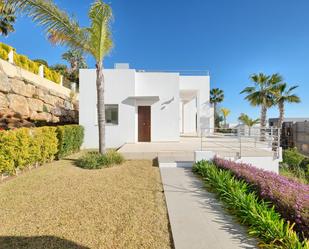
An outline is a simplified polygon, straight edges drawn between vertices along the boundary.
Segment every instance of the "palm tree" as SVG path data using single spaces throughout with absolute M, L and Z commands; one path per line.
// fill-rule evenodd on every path
M 251 136 L 251 128 L 255 125 L 260 123 L 260 119 L 252 119 L 246 114 L 242 113 L 238 119 L 240 122 L 247 126 L 248 126 L 249 130 L 249 136 Z
M 14 29 L 13 24 L 14 24 L 16 19 L 15 12 L 15 11 L 12 5 L 6 4 L 7 3 L 3 0 L 0 0 L 0 33 L 5 36 L 14 31 Z
M 80 27 L 75 19 L 71 17 L 64 11 L 59 9 L 52 0 L 7 0 L 9 4 L 12 4 L 16 9 L 25 13 L 33 19 L 33 21 L 42 26 L 49 37 L 50 41 L 56 44 L 66 45 L 74 49 L 78 49 L 91 56 L 95 59 L 96 65 L 96 70 L 97 106 L 98 118 L 99 140 L 99 152 L 103 154 L 105 151 L 105 113 L 104 88 L 103 61 L 105 57 L 111 49 L 113 44 L 111 37 L 110 23 L 112 19 L 112 11 L 110 6 L 101 0 L 95 0 L 90 7 L 88 14 L 90 21 L 90 27 Z
M 289 88 L 288 87 L 287 83 L 282 83 L 275 87 L 274 90 L 275 101 L 277 104 L 279 109 L 279 113 L 278 126 L 277 128 L 281 129 L 284 119 L 285 107 L 285 103 L 300 103 L 300 99 L 297 95 L 292 93 L 298 86 L 293 86 Z
M 223 102 L 224 98 L 224 91 L 218 88 L 212 88 L 210 92 L 210 103 L 212 103 L 214 108 L 214 112 L 215 126 L 219 127 L 219 116 L 217 112 L 217 104 Z
M 223 116 L 224 120 L 224 126 L 226 129 L 227 123 L 227 116 L 232 112 L 227 108 L 221 108 L 221 110 L 220 110 Z
M 261 124 L 261 140 L 265 140 L 265 132 L 266 126 L 267 110 L 276 103 L 274 98 L 273 91 L 275 86 L 282 82 L 282 77 L 278 74 L 274 74 L 270 76 L 269 76 L 262 73 L 258 74 L 253 74 L 250 78 L 255 85 L 251 87 L 246 87 L 240 94 L 246 93 L 248 95 L 244 98 L 253 106 L 261 106 L 260 122 Z
M 87 64 L 83 55 L 83 52 L 80 50 L 75 49 L 71 49 L 69 50 L 63 54 L 62 55 L 62 59 L 66 60 L 70 65 L 71 67 L 71 71 L 74 72 L 75 72 L 82 68 L 87 68 Z

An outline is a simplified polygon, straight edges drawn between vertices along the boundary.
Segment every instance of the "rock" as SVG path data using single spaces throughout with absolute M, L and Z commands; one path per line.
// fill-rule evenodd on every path
M 71 110 L 73 108 L 71 102 L 67 101 L 64 101 L 64 108 L 67 110 Z
M 28 98 L 28 103 L 30 111 L 36 111 L 41 112 L 45 111 L 43 109 L 43 101 L 42 101 L 38 99 Z
M 6 95 L 0 92 L 0 110 L 5 109 L 8 107 L 9 103 L 7 98 Z
M 60 122 L 60 118 L 55 116 L 52 116 L 52 121 L 53 123 L 57 123 Z
M 31 98 L 35 95 L 36 91 L 36 87 L 30 84 L 26 84 L 26 90 L 24 94 L 24 96 L 28 97 L 32 97 Z
M 57 101 L 57 98 L 50 95 L 44 95 L 44 100 L 43 101 L 48 104 L 53 105 L 53 106 L 56 105 Z
M 12 92 L 17 94 L 25 96 L 26 88 L 26 84 L 22 81 L 18 79 L 12 78 L 14 79 L 10 79 L 11 88 Z
M 26 98 L 22 96 L 14 94 L 8 94 L 9 106 L 9 108 L 13 110 L 13 111 L 21 114 L 22 116 L 27 117 L 29 116 L 29 110 L 28 103 Z
M 6 93 L 10 92 L 11 89 L 11 85 L 8 78 L 6 74 L 1 71 L 0 72 L 0 92 L 2 92 Z
M 40 113 L 37 113 L 36 120 L 41 121 L 45 121 L 49 122 L 52 121 L 52 115 L 48 113 L 44 112 Z

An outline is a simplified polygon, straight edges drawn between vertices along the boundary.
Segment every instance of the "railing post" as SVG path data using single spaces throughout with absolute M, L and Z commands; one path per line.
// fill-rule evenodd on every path
M 76 90 L 76 83 L 72 82 L 71 85 L 71 89 L 75 94 Z
M 38 75 L 43 78 L 44 78 L 44 65 L 40 65 L 39 67 L 39 70 Z
M 239 154 L 239 158 L 243 157 L 242 156 L 242 148 L 241 139 L 241 135 L 239 132 L 239 147 L 240 151 Z
M 60 85 L 63 86 L 63 75 L 60 75 Z
M 14 64 L 14 52 L 12 49 L 8 54 L 8 62 Z

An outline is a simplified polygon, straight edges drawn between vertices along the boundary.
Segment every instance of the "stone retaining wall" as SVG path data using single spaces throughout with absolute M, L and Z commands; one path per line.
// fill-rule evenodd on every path
M 10 128 L 27 126 L 33 126 L 34 121 L 42 121 L 48 123 L 78 123 L 78 105 L 75 99 L 75 95 L 70 93 L 70 90 L 40 77 L 34 74 L 30 74 L 24 70 L 0 59 L 0 128 Z

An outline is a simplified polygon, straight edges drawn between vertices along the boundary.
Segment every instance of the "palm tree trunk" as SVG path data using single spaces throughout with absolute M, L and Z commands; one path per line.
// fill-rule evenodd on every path
M 282 129 L 282 127 L 284 119 L 284 110 L 285 112 L 284 107 L 284 102 L 280 101 L 278 105 L 279 109 L 279 113 L 278 126 L 277 128 Z
M 217 113 L 216 108 L 217 110 L 216 105 L 216 103 L 213 103 L 214 109 L 214 132 L 217 124 Z
M 105 111 L 104 90 L 104 83 L 103 66 L 102 62 L 97 62 L 96 66 L 97 80 L 96 78 L 97 96 L 97 109 L 99 138 L 99 152 L 102 154 L 106 153 L 105 152 Z
M 266 127 L 266 123 L 267 107 L 264 105 L 262 105 L 261 110 L 261 120 L 260 125 L 261 123 L 261 128 L 260 132 L 261 138 L 260 136 L 261 141 L 265 141 Z

